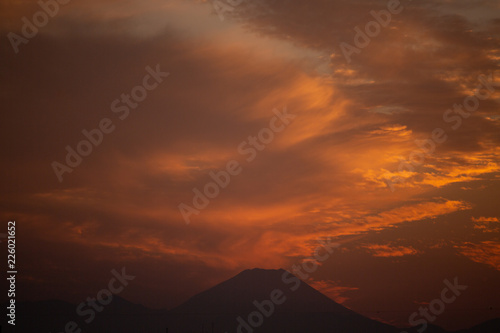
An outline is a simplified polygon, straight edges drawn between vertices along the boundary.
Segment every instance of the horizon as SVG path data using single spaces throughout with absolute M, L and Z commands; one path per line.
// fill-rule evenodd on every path
M 398 327 L 422 325 L 423 321 L 453 331 L 500 317 L 500 96 L 500 2 L 492 0 L 353 0 L 156 0 L 98 1 L 44 0 L 32 2 L 7 1 L 0 10 L 2 111 L 0 144 L 3 150 L 0 244 L 4 258 L 3 300 L 16 302 L 55 299 L 78 304 L 89 298 L 117 296 L 152 309 L 169 309 L 249 268 L 286 269 L 340 305 L 366 317 Z M 434 307 L 428 316 L 419 310 Z
M 235 284 L 241 289 L 238 291 L 242 292 L 245 287 L 245 284 L 252 283 L 254 278 L 263 277 L 263 273 L 267 275 L 265 276 L 270 278 L 269 273 L 279 273 L 275 277 L 280 277 L 283 283 L 289 283 L 293 281 L 293 279 L 284 279 L 285 274 L 292 276 L 297 280 L 299 278 L 283 268 L 273 269 L 249 268 L 242 271 L 227 280 L 221 282 L 198 294 L 191 297 L 180 304 L 170 309 L 153 309 L 137 303 L 132 302 L 116 294 L 112 296 L 113 300 L 117 298 L 121 300 L 121 307 L 124 303 L 129 305 L 139 306 L 144 309 L 154 311 L 154 313 L 136 313 L 138 317 L 144 316 L 145 317 L 153 315 L 157 316 L 174 315 L 189 315 L 198 314 L 200 303 L 199 297 L 207 293 L 212 293 L 211 297 L 216 297 L 214 298 L 219 304 L 221 303 L 220 296 L 224 298 L 233 293 L 234 283 L 239 278 L 239 284 Z M 222 305 L 232 309 L 229 311 L 224 311 L 224 315 L 229 315 L 238 316 L 238 320 L 235 321 L 235 326 L 237 326 L 243 322 L 250 328 L 249 324 L 245 320 L 239 321 L 244 310 L 238 310 L 231 307 L 235 304 L 230 305 L 222 301 Z M 265 303 L 270 301 L 263 298 L 260 303 L 258 300 L 254 300 L 253 303 L 248 300 L 244 300 L 238 299 L 238 306 L 247 306 L 252 303 L 259 311 L 266 312 Z M 262 317 L 264 322 L 266 317 L 272 317 L 276 313 L 286 314 L 289 311 L 283 310 L 278 306 L 289 301 L 287 296 L 282 296 L 283 301 L 273 307 L 272 312 Z M 306 285 L 323 297 L 325 297 L 333 303 L 338 305 L 340 305 L 333 300 L 307 284 L 307 282 L 301 281 L 296 289 L 292 288 L 290 289 L 292 297 L 294 291 L 298 290 L 302 285 Z M 78 307 L 78 305 L 60 300 L 54 299 L 52 300 L 46 300 L 32 301 L 30 302 L 43 304 L 55 302 L 65 303 L 71 307 Z M 274 288 L 280 285 L 275 281 L 264 286 L 258 283 L 254 284 L 253 288 L 259 290 L 263 287 L 264 291 L 268 287 Z M 101 316 L 105 318 L 107 317 L 112 318 L 117 315 L 120 316 L 124 314 L 120 312 L 116 313 L 114 311 L 110 312 L 106 311 L 102 312 L 105 307 L 103 303 L 103 306 L 101 312 Z M 499 322 L 500 318 L 495 318 L 484 322 L 478 323 L 464 329 L 467 329 L 482 325 L 486 325 L 489 323 Z M 307 306 L 303 308 L 292 307 L 292 313 L 299 313 L 305 310 L 307 312 L 311 311 Z M 303 297 L 296 299 L 292 298 L 294 303 L 301 302 L 306 304 L 312 299 L 307 299 Z M 214 304 L 211 304 L 209 308 L 205 303 L 203 308 L 207 310 L 207 314 L 211 313 Z M 395 327 L 399 329 L 411 329 L 416 326 L 408 325 L 401 327 Z M 434 330 L 438 326 L 431 323 L 427 323 L 425 328 L 432 326 Z M 37 318 L 35 313 L 29 312 L 27 316 L 36 316 L 33 318 Z M 220 286 L 226 286 L 223 290 L 226 294 L 221 293 Z M 317 297 L 317 295 L 306 294 L 308 297 Z M 242 281 L 241 280 L 244 274 L 247 279 Z M 168 322 L 163 324 L 168 330 Z M 127 315 L 133 315 L 135 314 L 127 312 Z M 183 310 L 179 312 L 178 308 L 183 308 Z M 260 325 L 256 327 L 251 327 L 257 329 L 261 326 Z M 233 283 L 229 289 L 227 286 Z M 163 327 L 159 327 L 157 329 L 163 329 Z M 114 303 L 111 300 L 109 304 Z M 115 306 L 119 304 L 114 302 Z M 221 314 L 218 310 L 216 313 Z M 122 308 L 118 307 L 118 311 Z M 251 317 L 249 315 L 249 323 Z M 203 301 L 200 302 L 203 306 Z M 253 293 L 252 297 L 256 295 Z M 82 321 L 84 318 L 80 318 Z M 390 323 L 384 323 L 390 325 Z

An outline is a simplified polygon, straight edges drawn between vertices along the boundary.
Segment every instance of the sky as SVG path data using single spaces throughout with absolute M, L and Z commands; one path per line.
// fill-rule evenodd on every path
M 18 300 L 59 299 L 77 303 L 106 286 L 115 268 L 137 276 L 119 296 L 152 308 L 173 308 L 196 294 L 249 268 L 290 269 L 311 260 L 320 241 L 328 238 L 341 245 L 304 280 L 348 308 L 374 319 L 400 326 L 410 326 L 408 316 L 440 296 L 447 279 L 468 287 L 432 322 L 447 329 L 465 328 L 500 316 L 500 210 L 498 203 L 500 191 L 500 2 L 492 0 L 344 1 L 322 0 L 199 1 L 193 0 L 68 1 L 44 16 L 37 2 L 2 0 L 0 12 L 1 103 L 0 144 L 2 154 L 0 214 L 4 231 L 9 220 L 16 220 Z M 25 25 L 41 22 L 36 32 Z

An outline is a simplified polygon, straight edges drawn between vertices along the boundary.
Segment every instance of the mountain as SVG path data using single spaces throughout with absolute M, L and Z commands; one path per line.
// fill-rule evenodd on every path
M 417 328 L 400 329 L 368 318 L 354 312 L 335 302 L 285 270 L 252 269 L 243 271 L 232 278 L 196 295 L 177 307 L 169 311 L 150 309 L 116 296 L 90 320 L 90 311 L 83 315 L 77 314 L 78 305 L 56 300 L 32 302 L 16 302 L 16 327 L 7 324 L 7 317 L 0 319 L 1 332 L 34 333 L 57 333 L 64 332 L 87 333 L 165 333 L 168 328 L 168 333 L 211 333 L 213 328 L 213 333 L 346 333 L 415 333 L 419 332 Z M 500 317 L 481 324 L 455 333 L 500 333 Z M 444 329 L 429 324 L 424 333 L 448 333 Z M 76 329 L 66 328 L 69 322 L 75 322 Z
M 248 269 L 211 288 L 192 297 L 184 303 L 168 312 L 167 320 L 168 333 L 199 333 L 212 332 L 212 326 L 215 333 L 303 333 L 355 333 L 359 332 L 366 333 L 420 333 L 422 327 L 398 328 L 364 317 L 342 306 L 283 269 L 274 270 L 256 269 Z M 500 319 L 495 319 L 471 328 L 453 333 L 500 333 Z M 445 333 L 449 332 L 429 323 L 424 333 Z
M 454 333 L 496 333 L 500 332 L 500 318 L 496 318 L 485 322 L 466 330 L 461 330 Z
M 139 332 L 164 332 L 165 323 L 164 319 L 166 311 L 153 310 L 137 304 L 132 303 L 118 296 L 114 295 L 111 302 L 99 311 L 93 311 L 95 315 L 92 320 L 87 306 L 83 311 L 86 315 L 82 316 L 76 312 L 78 305 L 58 300 L 53 300 L 29 302 L 16 302 L 16 326 L 7 324 L 8 317 L 0 318 L 1 332 L 32 333 L 44 333 L 77 332 L 81 328 L 81 333 L 118 332 L 128 333 Z M 72 322 L 77 326 L 73 329 L 65 328 Z M 1 307 L 5 308 L 8 304 L 4 303 Z
M 308 285 L 290 273 L 282 269 L 276 270 L 253 269 L 243 271 L 237 275 L 207 290 L 196 295 L 181 305 L 171 311 L 171 313 L 191 313 L 195 312 L 212 313 L 241 313 L 256 309 L 252 302 L 255 300 L 259 301 L 270 299 L 271 292 L 276 289 L 283 291 L 286 301 L 276 307 L 276 312 L 330 312 L 341 315 L 355 314 L 353 312 L 334 302 L 326 296 Z
M 376 332 L 385 333 L 400 332 L 400 330 L 392 326 L 375 321 L 358 314 L 340 305 L 313 288 L 290 273 L 282 269 L 276 270 L 253 269 L 243 271 L 234 277 L 194 296 L 186 302 L 169 312 L 167 323 L 170 333 L 176 333 L 201 332 L 201 327 L 211 327 L 212 323 L 215 327 L 215 332 L 241 333 L 312 332 L 320 333 L 343 332 Z

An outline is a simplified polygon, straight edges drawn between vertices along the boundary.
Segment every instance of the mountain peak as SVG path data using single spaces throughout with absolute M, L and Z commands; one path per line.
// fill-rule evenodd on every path
M 283 269 L 269 269 L 254 268 L 244 270 L 233 277 L 205 291 L 194 296 L 186 302 L 171 311 L 175 313 L 228 313 L 245 312 L 252 309 L 254 301 L 261 301 L 269 299 L 272 292 L 276 291 L 283 294 L 287 301 L 276 310 L 280 312 L 332 312 L 345 315 L 354 313 L 335 302 L 289 272 Z
M 252 276 L 259 275 L 271 275 L 275 274 L 280 276 L 287 271 L 281 268 L 277 269 L 270 269 L 256 268 L 252 268 L 250 269 L 246 269 L 237 274 L 235 277 L 239 275 L 254 275 Z
M 293 332 L 304 332 L 309 331 L 321 333 L 334 331 L 355 332 L 397 332 L 395 328 L 364 317 L 340 305 L 284 269 L 268 269 L 254 268 L 244 270 L 233 277 L 205 291 L 194 296 L 186 302 L 169 312 L 169 327 L 175 332 L 195 331 L 208 322 L 212 322 L 223 331 L 232 332 L 254 332 L 250 325 L 255 328 L 260 327 L 255 332 L 263 333 L 281 331 L 285 328 Z

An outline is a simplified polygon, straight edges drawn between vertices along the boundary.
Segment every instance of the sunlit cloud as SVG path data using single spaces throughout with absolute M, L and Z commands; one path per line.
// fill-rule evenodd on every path
M 414 255 L 418 253 L 418 251 L 412 247 L 396 246 L 386 245 L 370 244 L 363 247 L 367 249 L 371 252 L 373 256 L 378 257 L 400 257 L 408 255 Z
M 359 290 L 359 288 L 353 287 L 348 287 L 339 285 L 339 283 L 335 281 L 327 280 L 313 280 L 308 282 L 312 287 L 318 290 L 332 299 L 337 303 L 342 304 L 349 300 L 349 297 L 345 294 L 349 292 Z
M 474 261 L 483 264 L 485 264 L 497 270 L 500 270 L 500 243 L 493 241 L 484 241 L 480 243 L 467 243 L 456 247 L 461 254 Z
M 471 218 L 474 223 L 474 229 L 476 229 L 480 230 L 485 233 L 487 233 L 500 232 L 500 222 L 499 218 L 495 217 L 481 217 L 477 218 L 473 217 Z

